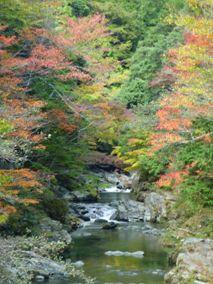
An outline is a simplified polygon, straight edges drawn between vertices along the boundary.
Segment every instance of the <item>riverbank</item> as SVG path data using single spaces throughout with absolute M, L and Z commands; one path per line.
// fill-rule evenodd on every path
M 209 283 L 212 276 L 212 263 L 213 241 L 209 239 L 191 238 L 195 233 L 195 228 L 191 229 L 180 228 L 180 220 L 174 217 L 173 207 L 177 198 L 168 192 L 156 192 L 143 189 L 137 176 L 128 176 L 119 171 L 109 172 L 100 169 L 92 173 L 100 180 L 97 190 L 96 198 L 92 198 L 87 192 L 83 193 L 71 192 L 64 188 L 60 193 L 62 199 L 66 200 L 69 209 L 67 215 L 70 222 L 62 223 L 47 217 L 41 219 L 39 225 L 39 237 L 18 237 L 1 240 L 1 250 L 8 252 L 8 259 L 0 259 L 1 274 L 9 278 L 0 283 L 14 283 L 14 279 L 23 284 L 25 280 L 29 283 L 30 279 L 36 283 L 40 282 L 55 283 L 70 283 L 71 279 L 76 283 L 93 283 L 92 277 L 98 278 L 94 283 L 105 283 L 104 276 L 111 284 L 122 278 L 123 283 L 130 283 L 129 281 L 140 283 L 141 279 L 146 283 L 169 283 L 173 284 L 186 283 Z M 170 247 L 171 252 L 168 263 L 168 256 L 164 247 Z M 87 276 L 83 273 L 82 267 L 85 271 Z M 167 229 L 162 229 L 162 224 Z M 140 253 L 140 257 L 134 257 Z M 197 221 L 193 223 L 198 225 Z
M 173 267 L 165 276 L 165 283 L 176 284 L 195 283 L 199 284 L 206 283 L 211 283 L 213 278 L 213 269 L 212 271 L 213 263 L 213 225 L 212 210 L 206 209 L 201 210 L 195 214 L 191 214 L 189 208 L 179 205 L 178 201 L 179 193 L 175 192 L 158 190 L 156 194 L 160 195 L 163 202 L 157 203 L 161 207 L 163 203 L 163 211 L 164 213 L 159 223 L 164 223 L 166 229 L 164 234 L 161 239 L 162 244 L 170 249 L 169 263 Z M 145 182 L 141 182 L 139 174 L 135 174 L 133 181 L 133 189 L 136 196 L 137 200 L 144 201 L 150 193 Z
M 43 282 L 54 283 L 54 281 L 61 281 L 58 283 L 69 283 L 70 279 L 74 279 L 74 283 L 92 283 L 91 277 L 86 277 L 81 268 L 86 269 L 86 274 L 93 277 L 104 275 L 110 279 L 117 281 L 121 278 L 127 283 L 133 280 L 137 283 L 142 278 L 148 279 L 147 281 L 157 281 L 163 284 L 163 276 L 167 270 L 167 255 L 159 241 L 160 236 L 163 232 L 161 228 L 149 225 L 144 223 L 144 216 L 149 216 L 146 213 L 145 205 L 134 199 L 131 193 L 131 177 L 119 172 L 108 172 L 100 170 L 93 175 L 98 175 L 100 180 L 98 192 L 99 199 L 92 199 L 86 192 L 77 194 L 64 189 L 60 192 L 61 198 L 67 201 L 69 209 L 68 213 L 70 220 L 70 225 L 67 221 L 63 224 L 56 220 L 46 217 L 41 218 L 39 224 L 38 237 L 16 237 L 1 241 L 7 245 L 1 247 L 8 252 L 9 257 L 6 261 L 0 259 L 0 263 L 3 272 L 8 278 L 8 283 L 13 283 L 15 278 L 22 283 L 29 283 L 30 279 L 35 282 Z M 91 261 L 95 251 L 102 262 L 102 273 L 97 272 L 100 263 L 92 261 L 87 262 L 88 257 Z M 120 255 L 106 255 L 111 251 L 120 251 Z M 78 257 L 82 251 L 90 254 L 84 255 L 83 259 Z M 134 257 L 140 252 L 141 257 Z M 127 268 L 134 264 L 134 268 L 129 269 Z M 151 264 L 154 256 L 155 263 Z M 20 253 L 14 255 L 15 250 Z M 80 238 L 76 236 L 80 233 Z M 63 255 L 64 260 L 60 260 Z M 90 248 L 87 247 L 90 242 Z

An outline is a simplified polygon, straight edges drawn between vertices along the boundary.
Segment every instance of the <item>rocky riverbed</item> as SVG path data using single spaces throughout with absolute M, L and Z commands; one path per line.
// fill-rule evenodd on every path
M 48 217 L 41 218 L 40 223 L 38 224 L 41 237 L 32 238 L 20 237 L 5 239 L 1 239 L 0 255 L 8 254 L 6 258 L 0 258 L 0 283 L 14 283 L 18 284 L 30 283 L 30 279 L 37 283 L 41 282 L 56 283 L 93 283 L 91 278 L 86 277 L 81 268 L 83 267 L 91 277 L 97 276 L 97 283 L 103 284 L 103 277 L 114 283 L 120 279 L 125 283 L 135 282 L 140 284 L 142 279 L 147 283 L 164 283 L 164 274 L 166 284 L 192 283 L 199 284 L 212 283 L 213 275 L 213 241 L 209 239 L 184 238 L 174 254 L 175 264 L 174 268 L 168 271 L 167 254 L 158 241 L 165 230 L 157 224 L 165 220 L 169 220 L 168 211 L 175 200 L 174 196 L 169 193 L 153 192 L 142 186 L 137 176 L 130 176 L 117 172 L 108 172 L 101 170 L 94 173 L 101 180 L 96 195 L 92 197 L 89 192 L 71 192 L 64 188 L 60 189 L 60 194 L 68 203 L 70 220 L 63 224 Z M 67 261 L 61 261 L 55 257 L 65 253 Z M 134 263 L 134 269 L 127 268 Z M 72 248 L 69 254 L 70 243 Z M 155 265 L 151 264 L 155 259 Z
M 209 283 L 213 283 L 213 240 L 211 239 L 187 238 L 182 240 L 181 244 L 178 250 L 176 260 L 176 266 L 170 271 L 165 275 L 165 282 L 169 284 L 190 283 L 200 284 Z
M 143 201 L 138 201 L 134 199 L 134 195 L 130 194 L 132 190 L 131 185 L 132 181 L 132 177 L 122 174 L 116 173 L 110 173 L 102 171 L 97 174 L 102 180 L 103 184 L 108 184 L 108 186 L 102 187 L 99 188 L 99 196 L 101 195 L 102 199 L 105 194 L 110 193 L 115 193 L 111 200 L 104 199 L 104 204 L 99 202 L 95 202 L 91 203 L 90 197 L 85 194 L 80 196 L 80 198 L 72 197 L 73 193 L 65 192 L 65 197 L 69 200 L 74 200 L 70 205 L 70 212 L 78 217 L 84 221 L 93 221 L 99 219 L 104 219 L 108 221 L 114 220 L 119 221 L 138 221 L 151 222 L 155 223 L 161 221 L 161 219 L 166 218 L 166 202 L 164 196 L 155 192 L 146 192 L 145 196 Z M 116 199 L 116 193 L 123 193 L 122 198 Z M 126 194 L 127 198 L 124 198 Z M 79 202 L 74 202 L 77 200 Z

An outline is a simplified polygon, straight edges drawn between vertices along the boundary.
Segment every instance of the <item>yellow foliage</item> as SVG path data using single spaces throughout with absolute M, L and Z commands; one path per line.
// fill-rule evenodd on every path
M 39 201 L 34 199 L 26 198 L 20 200 L 22 204 L 23 203 L 26 205 L 35 205 L 39 203 Z
M 1 214 L 0 212 L 0 224 L 3 224 L 7 222 L 8 216 L 4 214 Z
M 140 145 L 144 143 L 145 142 L 141 139 L 135 138 L 131 138 L 128 140 L 128 144 L 129 146 Z
M 140 163 L 138 162 L 136 162 L 130 166 L 125 168 L 126 171 L 130 172 L 138 169 L 140 165 Z

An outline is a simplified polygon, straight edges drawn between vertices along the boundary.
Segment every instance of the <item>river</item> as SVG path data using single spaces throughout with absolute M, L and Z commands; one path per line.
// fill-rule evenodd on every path
M 105 189 L 100 195 L 100 199 L 98 203 L 83 203 L 79 205 L 87 212 L 86 216 L 90 218 L 90 221 L 84 222 L 82 227 L 75 231 L 72 235 L 73 240 L 71 248 L 65 257 L 69 257 L 77 265 L 82 266 L 86 274 L 96 279 L 95 284 L 102 284 L 106 283 L 115 284 L 130 284 L 142 283 L 146 284 L 163 283 L 164 274 L 168 269 L 167 253 L 160 244 L 159 239 L 159 234 L 155 233 L 162 229 L 155 225 L 148 224 L 141 222 L 120 222 L 116 221 L 117 227 L 112 230 L 106 230 L 102 229 L 104 219 L 108 221 L 112 221 L 115 210 L 110 204 L 111 201 L 127 199 L 133 198 L 129 191 L 120 190 L 114 186 Z

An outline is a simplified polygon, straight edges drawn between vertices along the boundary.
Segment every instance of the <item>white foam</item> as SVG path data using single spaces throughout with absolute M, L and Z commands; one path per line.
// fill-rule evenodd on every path
M 116 216 L 116 214 L 117 210 L 114 208 L 108 205 L 100 203 L 94 203 L 90 204 L 84 204 L 84 205 L 88 211 L 88 213 L 84 215 L 90 218 L 90 222 L 94 222 L 97 220 L 102 219 L 108 221 L 108 222 L 113 220 Z
M 101 192 L 112 193 L 121 193 L 119 192 L 126 193 L 130 193 L 131 191 L 131 189 L 120 189 L 116 186 L 112 186 L 107 188 L 101 189 Z

